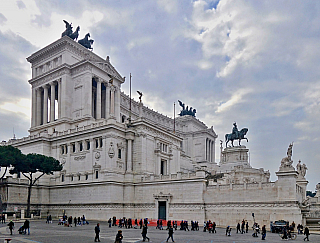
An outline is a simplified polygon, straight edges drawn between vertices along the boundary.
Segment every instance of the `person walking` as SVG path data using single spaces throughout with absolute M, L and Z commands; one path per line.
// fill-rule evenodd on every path
M 123 235 L 122 236 L 122 231 L 120 230 L 118 230 L 118 232 L 116 236 L 115 243 L 122 243 Z
M 74 225 L 76 228 L 77 224 L 77 217 L 74 217 Z
M 94 241 L 97 242 L 97 241 L 100 242 L 99 233 L 100 235 L 100 230 L 99 223 L 97 223 L 97 225 L 95 227 L 95 237 Z
M 30 235 L 30 223 L 28 219 L 26 219 L 23 226 L 25 234 L 26 234 L 27 230 L 28 231 L 28 235 Z
M 262 239 L 263 240 L 265 240 L 266 236 L 266 226 L 265 224 L 262 228 L 262 233 L 261 231 Z
M 240 223 L 238 221 L 237 228 L 237 232 L 236 233 L 240 232 L 241 233 L 240 227 Z
M 143 226 L 142 233 L 141 232 L 143 239 L 144 242 L 146 239 L 149 241 L 151 240 L 147 237 L 147 228 L 148 228 L 146 224 Z
M 172 242 L 174 242 L 173 235 L 174 232 L 172 227 L 169 227 L 168 234 L 169 235 L 166 241 L 167 243 L 170 238 L 172 239 Z
M 310 233 L 308 227 L 305 227 L 304 234 L 306 237 L 305 236 L 304 241 L 307 239 L 307 241 L 309 241 L 309 237 Z
M 10 234 L 11 235 L 12 235 L 12 231 L 14 227 L 14 222 L 11 220 L 7 226 L 9 226 Z

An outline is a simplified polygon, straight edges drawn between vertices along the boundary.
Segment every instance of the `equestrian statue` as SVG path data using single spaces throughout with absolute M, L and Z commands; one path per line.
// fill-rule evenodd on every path
M 242 139 L 246 139 L 248 143 L 248 139 L 245 137 L 244 137 L 247 133 L 248 132 L 248 128 L 244 128 L 239 131 L 237 127 L 236 121 L 235 123 L 234 121 L 233 126 L 234 126 L 231 134 L 227 134 L 225 135 L 226 147 L 227 147 L 228 142 L 231 141 L 232 147 L 234 147 L 233 142 L 235 140 L 239 140 L 239 146 L 241 146 L 241 144 L 240 144 Z
M 196 111 L 196 109 L 191 108 L 193 107 L 188 108 L 188 105 L 185 109 L 185 104 L 183 103 L 179 100 L 178 99 L 179 104 L 182 108 L 182 111 L 178 114 L 181 116 L 190 115 L 194 117 L 195 117 Z
M 72 28 L 72 23 L 69 24 L 66 20 L 63 20 L 66 26 L 66 30 L 61 34 L 61 37 L 66 36 L 70 37 L 73 40 L 77 40 L 79 36 L 80 26 L 78 26 L 74 32 L 72 31 L 73 27 Z M 88 33 L 87 33 L 84 38 L 78 41 L 78 43 L 87 48 L 91 50 L 93 50 L 92 45 L 94 41 L 95 40 L 90 39 L 89 41 L 90 34 Z

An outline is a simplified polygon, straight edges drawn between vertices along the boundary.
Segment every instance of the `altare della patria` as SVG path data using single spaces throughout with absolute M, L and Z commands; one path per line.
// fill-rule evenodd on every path
M 278 159 L 279 169 L 276 173 L 277 181 L 270 181 L 270 172 L 261 168 L 254 168 L 255 161 L 248 162 L 250 132 L 248 128 L 238 129 L 237 124 L 233 124 L 232 133 L 224 135 L 225 141 L 220 143 L 220 163 L 215 162 L 215 149 L 218 136 L 212 125 L 210 128 L 196 117 L 197 110 L 179 100 L 180 115 L 173 119 L 144 106 L 141 91 L 139 101 L 135 101 L 128 95 L 121 91 L 121 86 L 126 81 L 111 63 L 109 56 L 104 59 L 93 52 L 94 42 L 88 32 L 83 39 L 79 39 L 80 26 L 74 31 L 72 25 L 65 21 L 66 28 L 61 38 L 29 56 L 27 60 L 31 65 L 32 78 L 28 81 L 32 90 L 31 126 L 29 130 L 29 136 L 2 142 L 2 145 L 11 145 L 20 149 L 24 154 L 37 153 L 56 158 L 63 166 L 62 171 L 42 177 L 33 188 L 31 199 L 31 209 L 34 215 L 45 217 L 48 213 L 55 217 L 65 214 L 72 215 L 84 214 L 88 219 L 105 220 L 113 216 L 117 217 L 199 221 L 214 220 L 218 226 L 236 225 L 240 220 L 245 219 L 252 225 L 254 220 L 269 227 L 270 222 L 282 219 L 304 225 L 320 217 L 320 188 L 317 184 L 317 195 L 312 198 L 306 197 L 307 179 L 307 167 L 304 163 L 292 160 L 293 143 L 289 144 L 286 157 Z M 22 177 L 7 175 L 1 186 L 1 199 L 3 212 L 23 216 L 27 199 L 27 180 Z

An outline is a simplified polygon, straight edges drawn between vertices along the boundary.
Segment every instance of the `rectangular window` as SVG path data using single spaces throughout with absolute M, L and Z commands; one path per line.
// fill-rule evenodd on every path
M 83 146 L 82 142 L 79 142 L 79 150 L 82 151 L 83 151 Z
M 161 169 L 160 174 L 163 175 L 167 175 L 167 161 L 165 160 L 161 160 Z
M 71 181 L 73 181 L 73 176 L 71 176 Z
M 79 182 L 81 180 L 81 176 L 79 174 L 78 178 Z
M 74 154 L 76 151 L 76 147 L 74 143 L 72 145 L 72 150 Z
M 65 178 L 63 173 L 61 176 L 61 181 L 64 182 Z
M 61 148 L 61 154 L 64 154 L 65 153 L 64 149 L 64 145 L 62 145 Z
M 86 180 L 88 180 L 88 174 L 86 174 L 85 177 Z
M 69 146 L 65 145 L 65 153 L 68 154 L 68 147 Z
M 103 147 L 103 142 L 102 138 L 99 138 L 100 146 L 101 147 Z
M 97 171 L 95 171 L 95 177 L 97 180 L 99 176 L 99 172 Z
M 121 159 L 121 149 L 118 149 L 118 158 Z
M 89 150 L 90 150 L 90 141 L 86 141 L 86 149 Z
M 99 140 L 97 139 L 95 139 L 96 148 L 100 147 L 99 146 Z

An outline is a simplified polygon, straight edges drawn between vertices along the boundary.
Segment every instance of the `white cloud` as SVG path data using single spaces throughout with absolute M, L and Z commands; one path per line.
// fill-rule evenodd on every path
M 249 90 L 250 89 L 238 89 L 240 90 L 236 90 L 228 101 L 221 103 L 218 107 L 216 113 L 224 112 L 229 109 L 235 105 L 237 105 L 243 102 L 243 97 L 253 91 Z
M 164 10 L 169 13 L 175 13 L 177 11 L 178 5 L 176 0 L 157 0 L 157 4 Z
M 23 98 L 24 99 L 20 99 L 15 102 L 7 102 L 0 105 L 0 110 L 12 113 L 21 113 L 25 115 L 26 117 L 26 119 L 31 118 L 30 114 L 31 110 L 31 101 L 32 100 Z

